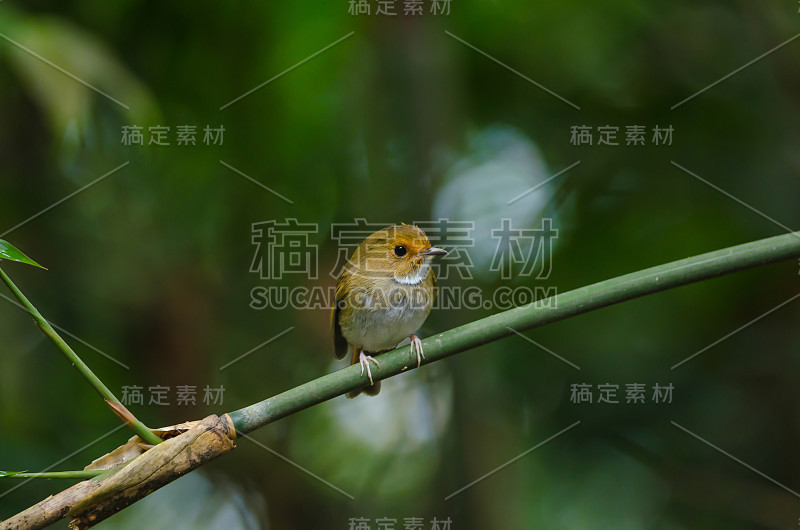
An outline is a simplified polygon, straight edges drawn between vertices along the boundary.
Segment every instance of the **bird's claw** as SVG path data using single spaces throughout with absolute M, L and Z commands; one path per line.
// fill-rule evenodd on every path
M 372 362 L 376 364 L 376 366 L 380 367 L 380 363 L 376 359 L 372 357 L 367 355 L 362 351 L 359 357 L 359 361 L 361 368 L 361 375 L 363 377 L 365 368 L 372 386 L 374 383 L 369 365 L 369 362 Z
M 423 349 L 422 347 L 421 340 L 415 335 L 411 335 L 409 338 L 411 343 L 410 348 L 411 353 L 417 352 L 416 353 L 418 364 L 418 369 L 421 365 L 421 361 L 424 357 Z

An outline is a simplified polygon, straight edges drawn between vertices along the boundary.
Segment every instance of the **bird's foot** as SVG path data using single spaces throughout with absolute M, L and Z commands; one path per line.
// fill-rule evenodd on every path
M 368 375 L 371 385 L 375 385 L 372 377 L 370 368 L 369 363 L 372 362 L 376 364 L 376 366 L 380 367 L 380 363 L 374 358 L 368 355 L 361 351 L 359 357 L 359 362 L 361 366 L 361 376 L 363 376 L 365 369 Z
M 418 363 L 418 369 L 421 365 L 421 361 L 424 357 L 424 355 L 422 346 L 421 341 L 417 336 L 412 334 L 409 337 L 411 343 L 410 350 L 412 353 L 416 352 L 417 359 Z

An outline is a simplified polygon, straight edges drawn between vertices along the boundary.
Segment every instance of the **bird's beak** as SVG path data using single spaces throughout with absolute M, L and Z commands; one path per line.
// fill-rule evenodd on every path
M 423 256 L 441 256 L 449 254 L 446 250 L 439 248 L 433 247 L 429 247 L 429 248 L 419 253 L 418 255 Z

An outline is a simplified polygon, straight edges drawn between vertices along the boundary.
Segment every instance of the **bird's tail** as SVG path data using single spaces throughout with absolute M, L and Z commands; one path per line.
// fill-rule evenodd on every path
M 371 396 L 376 396 L 380 391 L 381 386 L 381 382 L 379 381 L 371 385 L 351 391 L 346 394 L 347 398 L 351 399 L 356 397 L 363 392 L 365 394 Z

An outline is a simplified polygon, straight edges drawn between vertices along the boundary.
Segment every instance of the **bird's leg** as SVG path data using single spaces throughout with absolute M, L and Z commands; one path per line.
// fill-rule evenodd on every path
M 421 340 L 416 335 L 412 334 L 409 337 L 411 343 L 410 346 L 410 350 L 413 354 L 416 350 L 418 364 L 418 368 L 420 367 L 421 361 L 424 357 L 423 349 L 422 347 Z
M 369 365 L 369 362 L 372 362 L 376 364 L 376 366 L 380 367 L 380 363 L 374 358 L 370 356 L 365 354 L 363 350 L 359 350 L 359 362 L 361 366 L 361 376 L 363 376 L 365 368 L 366 370 L 371 384 L 374 385 L 374 383 Z

